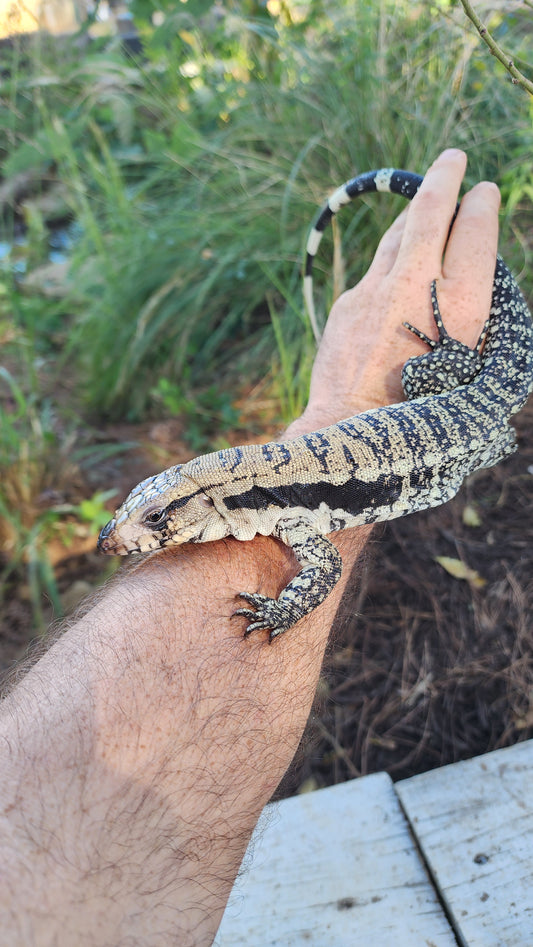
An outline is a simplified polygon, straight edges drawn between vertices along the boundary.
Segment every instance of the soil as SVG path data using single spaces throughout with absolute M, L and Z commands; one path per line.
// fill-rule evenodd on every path
M 377 529 L 364 557 L 357 565 L 337 617 L 314 708 L 296 758 L 280 788 L 279 796 L 324 786 L 383 769 L 397 779 L 533 737 L 533 406 L 532 402 L 515 418 L 520 451 L 501 465 L 471 476 L 457 498 L 443 507 L 398 520 Z M 110 458 L 87 485 L 90 493 L 116 483 L 121 496 L 142 477 L 191 456 L 174 421 L 135 429 L 115 428 L 105 432 L 110 441 L 137 439 L 138 447 L 122 456 Z M 86 537 L 56 555 L 56 573 L 64 604 L 69 609 L 101 582 L 106 562 L 94 552 L 94 537 Z M 31 609 L 20 586 L 0 615 L 0 670 L 8 670 L 24 654 L 31 636 Z M 442 556 L 454 561 L 459 578 L 445 569 L 451 565 Z

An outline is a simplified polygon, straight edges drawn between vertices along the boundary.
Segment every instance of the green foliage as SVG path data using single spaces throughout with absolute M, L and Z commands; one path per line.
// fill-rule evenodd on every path
M 21 571 L 25 574 L 37 626 L 43 627 L 42 597 L 45 592 L 56 608 L 59 607 L 59 598 L 46 547 L 52 535 L 57 516 L 55 510 L 39 508 L 38 497 L 48 484 L 48 473 L 55 456 L 56 440 L 49 403 L 38 404 L 34 375 L 30 376 L 31 388 L 27 392 L 6 367 L 0 365 L 0 393 L 3 409 L 0 414 L 0 549 L 4 556 L 4 564 L 0 559 L 0 601 L 9 587 L 10 576 Z
M 274 367 L 273 374 L 277 388 L 283 421 L 287 425 L 302 412 L 305 406 L 308 392 L 313 358 L 313 337 L 309 321 L 302 313 L 298 298 L 279 282 L 274 272 L 265 266 L 264 270 L 274 288 L 278 290 L 285 303 L 284 309 L 292 311 L 293 320 L 284 320 L 276 310 L 272 292 L 267 293 L 267 299 L 274 335 L 278 360 L 278 365 Z M 290 326 L 299 328 L 299 344 L 294 336 L 288 334 Z
M 107 506 L 108 501 L 116 496 L 117 492 L 114 488 L 106 491 L 97 491 L 92 496 L 81 501 L 77 505 L 72 507 L 72 511 L 80 521 L 87 524 L 91 533 L 95 533 L 101 529 L 109 520 L 109 510 Z
M 0 388 L 3 409 L 0 415 L 0 474 L 5 491 L 7 481 L 13 481 L 12 488 L 22 501 L 32 497 L 34 481 L 45 484 L 51 459 L 55 457 L 56 440 L 53 409 L 47 400 L 40 400 L 37 389 L 37 379 L 33 368 L 26 360 L 25 371 L 31 386 L 26 391 L 22 385 L 5 366 L 0 366 Z M 17 469 L 17 477 L 12 475 Z
M 49 542 L 56 539 L 69 546 L 75 531 L 75 521 L 86 523 L 94 533 L 110 517 L 103 504 L 117 491 L 109 490 L 75 504 L 64 503 L 63 493 L 69 493 L 76 478 L 78 458 L 83 452 L 74 450 L 74 434 L 68 432 L 64 418 L 60 421 L 51 400 L 42 396 L 41 359 L 35 354 L 30 335 L 20 330 L 15 332 L 5 319 L 0 324 L 2 355 L 7 364 L 0 365 L 0 605 L 10 593 L 12 586 L 21 582 L 25 585 L 32 608 L 36 630 L 44 630 L 47 623 L 43 608 L 44 598 L 52 604 L 56 616 L 62 613 L 58 590 L 48 551 Z M 2 309 L 7 309 L 9 294 L 3 285 Z
M 144 38 L 146 60 L 134 63 L 108 48 L 88 50 L 81 62 L 39 59 L 40 76 L 21 72 L 5 81 L 5 92 L 24 117 L 20 125 L 11 125 L 12 148 L 4 163 L 7 175 L 18 169 L 51 169 L 68 186 L 69 204 L 82 232 L 72 262 L 77 296 L 70 301 L 69 358 L 78 362 L 80 382 L 92 412 L 135 418 L 146 412 L 159 378 L 182 380 L 185 370 L 189 392 L 202 391 L 214 373 L 234 384 L 231 371 L 240 350 L 249 353 L 249 370 L 258 374 L 266 368 L 256 360 L 266 333 L 273 343 L 270 313 L 275 307 L 287 338 L 296 339 L 297 357 L 309 358 L 313 343 L 298 344 L 301 304 L 287 305 L 297 292 L 303 237 L 317 206 L 337 183 L 364 169 L 393 163 L 422 171 L 442 146 L 452 143 L 469 148 L 473 174 L 504 175 L 502 141 L 508 155 L 532 137 L 522 101 L 512 102 L 513 89 L 495 81 L 467 35 L 445 15 L 424 5 L 415 9 L 386 0 L 376 4 L 340 4 L 327 11 L 315 3 L 283 3 L 276 17 L 261 3 L 219 5 L 197 2 L 155 4 L 139 0 L 131 6 Z M 375 198 L 368 212 L 353 207 L 342 214 L 348 281 L 357 279 L 369 263 L 375 245 L 399 204 Z M 318 269 L 329 275 L 331 244 L 327 237 Z M 326 311 L 332 299 L 325 290 L 321 310 Z M 39 219 L 30 219 L 37 243 Z M 162 25 L 153 15 L 158 11 L 166 16 Z
M 165 378 L 161 378 L 151 393 L 155 401 L 161 403 L 169 415 L 182 417 L 184 424 L 184 435 L 193 450 L 198 452 L 206 449 L 215 433 L 220 434 L 227 430 L 233 429 L 238 425 L 240 417 L 238 410 L 234 407 L 227 392 L 221 390 L 214 384 L 196 394 L 193 399 L 183 386 Z
M 392 3 L 341 8 L 296 28 L 279 20 L 249 20 L 232 10 L 224 17 L 207 10 L 201 24 L 193 19 L 191 3 L 168 15 L 171 21 L 147 36 L 147 53 L 158 63 L 158 76 L 147 67 L 161 120 L 156 131 L 148 129 L 144 139 L 144 182 L 129 191 L 124 162 L 114 176 L 104 155 L 94 156 L 83 176 L 93 195 L 92 202 L 113 209 L 103 247 L 92 241 L 79 246 L 84 258 L 97 251 L 97 266 L 87 267 L 80 281 L 86 300 L 75 338 L 91 380 L 90 402 L 99 410 L 137 415 L 145 411 L 148 393 L 159 375 L 179 378 L 187 366 L 193 390 L 202 388 L 211 374 L 229 369 L 235 348 L 246 344 L 253 360 L 253 343 L 267 324 L 265 301 L 273 272 L 282 292 L 273 299 L 284 320 L 292 322 L 295 310 L 282 304 L 299 279 L 302 237 L 316 207 L 334 184 L 365 168 L 394 163 L 422 170 L 446 143 L 469 145 L 476 164 L 482 149 L 494 166 L 501 163 L 501 136 L 516 140 L 515 116 L 510 121 L 509 98 L 513 90 L 499 89 L 486 74 L 479 90 L 473 56 L 459 30 L 452 30 L 453 40 L 421 11 L 415 22 Z M 346 210 L 342 222 L 346 245 L 359 248 L 348 261 L 348 279 L 357 279 L 368 264 L 380 234 L 398 205 L 376 200 L 368 215 Z M 498 141 L 488 142 L 483 130 L 489 100 L 492 114 L 500 120 Z M 327 241 L 321 268 L 331 270 Z

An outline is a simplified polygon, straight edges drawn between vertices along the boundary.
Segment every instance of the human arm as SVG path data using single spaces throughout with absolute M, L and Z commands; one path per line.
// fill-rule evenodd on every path
M 309 712 L 329 632 L 346 579 L 370 532 L 367 527 L 332 536 L 344 559 L 343 579 L 321 606 L 271 647 L 261 633 L 244 640 L 242 619 L 230 619 L 239 590 L 250 587 L 275 596 L 297 571 L 289 549 L 266 537 L 242 544 L 233 540 L 165 550 L 122 575 L 28 673 L 4 704 L 0 727 L 5 765 L 0 769 L 1 829 L 0 898 L 9 945 L 94 944 L 210 944 L 253 826 L 294 755 Z M 292 436 L 377 405 L 402 399 L 398 369 L 423 346 L 400 326 L 405 318 L 432 335 L 428 283 L 440 273 L 439 296 L 449 331 L 472 344 L 488 312 L 497 235 L 497 193 L 492 185 L 480 185 L 466 196 L 442 267 L 442 251 L 464 169 L 464 156 L 446 154 L 428 173 L 421 192 L 384 238 L 367 276 L 334 305 L 315 365 L 308 408 L 287 432 Z

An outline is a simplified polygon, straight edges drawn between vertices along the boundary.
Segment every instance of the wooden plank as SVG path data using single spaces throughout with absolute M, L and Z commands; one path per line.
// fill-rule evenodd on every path
M 382 773 L 283 801 L 267 808 L 243 863 L 244 869 L 235 886 L 215 941 L 217 947 L 375 947 L 456 947 L 456 942 L 413 842 L 390 778 Z
M 533 740 L 464 762 L 444 767 L 396 784 L 396 789 L 454 924 L 459 942 L 470 947 L 532 947 L 533 936 Z

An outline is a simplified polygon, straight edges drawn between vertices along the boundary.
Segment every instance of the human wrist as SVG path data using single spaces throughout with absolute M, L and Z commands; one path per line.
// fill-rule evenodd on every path
M 317 431 L 336 423 L 341 419 L 338 410 L 323 405 L 316 408 L 308 406 L 300 416 L 290 423 L 283 433 L 282 438 L 288 440 L 292 440 L 297 437 Z

